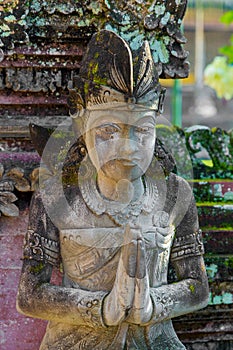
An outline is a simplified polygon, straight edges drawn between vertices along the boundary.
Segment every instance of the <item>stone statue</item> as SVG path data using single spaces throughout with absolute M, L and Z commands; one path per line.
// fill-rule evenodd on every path
M 149 45 L 146 41 L 139 51 L 133 53 L 125 41 L 112 31 L 102 30 L 92 37 L 82 62 L 79 76 L 75 78 L 74 87 L 70 94 L 70 111 L 77 140 L 67 153 L 62 175 L 63 186 L 57 186 L 57 177 L 47 179 L 32 199 L 29 226 L 24 245 L 24 260 L 17 301 L 17 309 L 25 315 L 50 320 L 40 349 L 87 349 L 91 350 L 118 349 L 154 349 L 158 350 L 185 349 L 174 331 L 171 318 L 203 308 L 208 303 L 208 285 L 203 258 L 203 249 L 196 208 L 191 188 L 185 180 L 171 172 L 172 158 L 164 152 L 156 139 L 155 124 L 157 115 L 161 112 L 164 92 L 159 83 L 156 67 L 151 57 Z M 63 281 L 61 286 L 53 285 L 50 281 L 53 267 L 62 263 L 63 268 Z M 176 283 L 167 283 L 168 263 L 174 267 L 177 278 Z

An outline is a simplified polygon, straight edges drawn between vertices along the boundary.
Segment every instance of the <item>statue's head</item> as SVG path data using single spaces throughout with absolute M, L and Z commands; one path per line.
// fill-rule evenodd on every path
M 152 59 L 148 42 L 145 42 L 139 51 L 133 53 L 126 42 L 113 32 L 104 30 L 95 34 L 90 41 L 82 61 L 79 74 L 74 80 L 74 87 L 70 92 L 70 113 L 73 120 L 74 129 L 78 137 L 83 136 L 89 156 L 96 169 L 100 169 L 117 181 L 122 177 L 132 179 L 142 175 L 148 167 L 153 156 L 156 136 L 155 131 L 156 116 L 161 113 L 165 90 L 160 86 L 156 67 Z

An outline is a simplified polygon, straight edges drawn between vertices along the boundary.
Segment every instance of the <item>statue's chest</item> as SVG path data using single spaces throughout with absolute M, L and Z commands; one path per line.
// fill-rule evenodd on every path
M 152 285 L 155 279 L 154 274 L 158 270 L 156 279 L 160 277 L 161 273 L 166 274 L 172 240 L 172 234 L 165 231 L 172 228 L 168 224 L 168 217 L 165 212 L 157 214 L 146 216 L 141 215 L 138 219 L 138 223 L 130 225 L 130 220 L 126 226 L 116 227 L 101 227 L 99 219 L 95 227 L 64 229 L 60 231 L 60 242 L 64 271 L 72 281 L 76 281 L 84 287 L 93 287 L 93 284 L 97 284 L 101 283 L 106 286 L 106 289 L 110 288 L 114 280 L 119 259 L 121 247 L 125 244 L 130 243 L 130 240 L 140 237 L 144 240 L 146 249 L 146 255 L 148 270 Z M 128 234 L 128 243 L 125 239 L 126 233 L 126 229 L 131 231 Z

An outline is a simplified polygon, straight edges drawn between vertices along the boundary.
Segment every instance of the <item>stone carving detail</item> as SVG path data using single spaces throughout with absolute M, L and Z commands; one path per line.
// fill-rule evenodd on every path
M 7 2 L 3 4 L 1 13 L 3 24 L 0 28 L 2 35 L 2 41 L 0 47 L 2 46 L 7 49 L 14 47 L 14 45 L 24 44 L 30 41 L 33 43 L 35 37 L 43 40 L 45 38 L 52 42 L 54 39 L 60 43 L 69 38 L 88 38 L 95 30 L 107 28 L 115 31 L 128 41 L 132 50 L 138 50 L 144 41 L 148 40 L 150 44 L 154 61 L 159 64 L 158 68 L 160 76 L 166 78 L 185 78 L 188 74 L 189 66 L 186 60 L 188 54 L 182 47 L 186 40 L 180 29 L 180 25 L 184 15 L 187 3 L 187 0 L 183 0 L 178 3 L 174 0 L 169 1 L 161 0 L 156 0 L 148 4 L 144 2 L 134 1 L 108 1 L 104 0 L 94 1 L 79 1 L 78 3 L 71 0 L 58 2 L 51 0 L 45 2 L 41 0 L 33 0 L 28 3 L 24 0 L 19 0 Z
M 215 170 L 221 170 L 225 172 L 228 171 L 227 177 L 231 177 L 230 175 L 233 169 L 233 136 L 232 131 L 228 132 L 219 128 L 215 128 L 211 129 L 207 127 L 203 126 L 195 126 L 187 129 L 185 134 L 188 148 L 193 159 L 193 163 L 200 166 L 200 160 L 198 160 L 197 154 L 202 151 L 205 150 L 210 159 Z
M 56 266 L 59 265 L 60 253 L 60 251 L 59 242 L 46 238 L 43 237 L 39 234 L 29 229 L 27 232 L 24 243 L 24 252 L 23 259 L 27 259 L 46 262 Z
M 232 150 L 231 143 L 232 137 L 231 133 L 220 129 L 212 130 L 206 127 L 194 127 L 184 130 L 174 127 L 171 128 L 159 126 L 157 129 L 158 138 L 156 139 L 155 156 L 163 170 L 167 175 L 174 169 L 175 165 L 178 169 L 178 173 L 184 177 L 191 165 L 194 171 L 193 175 L 194 179 L 217 178 L 221 179 L 232 178 Z M 21 167 L 15 167 L 5 170 L 1 163 L 0 180 L 1 211 L 3 215 L 10 216 L 18 216 L 18 209 L 16 204 L 17 198 L 13 192 L 15 188 L 18 192 L 33 192 L 38 186 L 39 167 L 32 168 L 29 172 Z M 194 192 L 197 201 L 203 198 L 204 200 L 221 199 L 220 194 L 226 198 L 232 199 L 232 190 L 227 190 L 230 185 L 214 184 L 203 183 L 201 188 L 195 187 Z M 80 154 L 85 150 L 84 145 L 76 143 L 68 153 L 64 170 L 64 176 L 67 176 L 67 181 L 71 181 L 71 178 L 75 178 L 75 170 L 76 166 L 84 157 Z M 46 143 L 53 133 L 55 129 L 49 129 L 33 125 L 31 128 L 31 137 L 40 155 L 42 155 Z M 198 153 L 204 150 L 207 151 L 213 166 L 209 167 L 204 164 L 201 159 L 197 157 Z M 54 161 L 51 157 L 45 161 L 49 169 L 54 169 Z M 185 151 L 190 151 L 183 157 L 178 156 Z M 68 135 L 64 134 L 61 143 L 65 143 L 64 140 Z M 187 154 L 190 155 L 191 162 L 187 161 L 188 157 Z M 222 194 L 222 186 L 227 187 Z M 217 142 L 217 152 L 215 146 Z M 174 141 L 177 146 L 174 147 Z M 220 136 L 221 142 L 218 141 Z M 73 176 L 70 175 L 73 171 Z
M 38 115 L 55 116 L 63 116 L 69 113 L 66 103 L 68 92 L 79 70 L 81 58 L 85 49 L 85 45 L 95 31 L 106 28 L 113 30 L 120 35 L 129 43 L 132 50 L 137 51 L 147 39 L 149 43 L 159 76 L 163 78 L 183 78 L 188 75 L 189 65 L 187 61 L 187 53 L 182 46 L 186 40 L 181 31 L 180 25 L 185 11 L 187 0 L 177 1 L 158 0 L 146 2 L 134 0 L 130 2 L 126 1 L 88 0 L 77 1 L 71 0 L 66 1 L 42 0 L 9 0 L 0 5 L 0 91 L 0 103 L 2 107 L 1 115 L 28 116 Z
M 158 322 L 163 320 L 167 318 L 173 309 L 176 302 L 174 299 L 175 298 L 170 296 L 166 293 L 161 293 L 161 295 L 159 295 L 154 291 L 152 289 L 151 294 L 156 306 L 159 311 L 157 313 L 156 317 L 158 321 Z
M 78 309 L 86 324 L 89 325 L 89 324 L 92 326 L 99 327 L 100 325 L 100 316 L 99 314 L 100 300 L 96 299 L 92 300 L 87 298 L 84 298 L 80 300 L 78 304 Z
M 18 207 L 13 203 L 17 201 L 17 196 L 13 193 L 15 189 L 20 192 L 30 192 L 35 190 L 38 186 L 39 167 L 30 171 L 29 175 L 25 177 L 25 172 L 23 168 L 15 167 L 9 168 L 5 170 L 3 165 L 0 162 L 0 214 L 7 216 L 18 216 L 19 212 Z
M 175 239 L 173 245 L 172 253 L 171 254 L 171 258 L 173 261 L 175 260 L 184 258 L 186 256 L 194 256 L 200 254 L 200 255 L 204 254 L 204 249 L 202 241 L 202 231 L 200 230 L 196 233 L 195 233 Z
M 17 207 L 14 203 L 17 199 L 17 198 L 12 192 L 14 188 L 12 184 L 10 182 L 1 180 L 3 181 L 0 182 L 0 215 L 11 216 L 17 216 L 19 212 Z
M 185 0 L 178 3 L 175 1 L 162 1 L 154 1 L 148 5 L 144 2 L 133 1 L 133 4 L 126 1 L 109 1 L 108 6 L 110 13 L 111 22 L 107 21 L 107 28 L 114 30 L 130 43 L 131 49 L 136 50 L 141 46 L 144 40 L 148 40 L 150 44 L 153 58 L 156 63 L 160 63 L 159 76 L 166 78 L 181 78 L 188 75 L 189 66 L 186 60 L 188 53 L 184 51 L 181 44 L 185 44 L 186 40 L 180 29 L 180 24 L 184 15 L 187 3 Z
M 41 261 L 45 260 L 44 259 L 44 254 L 42 246 L 42 240 L 40 234 L 35 233 L 33 230 L 28 230 L 28 231 L 25 238 L 24 247 L 24 258 L 27 259 L 33 259 Z
M 4 53 L 1 48 L 1 47 L 5 47 L 8 49 L 12 49 L 15 44 L 24 44 L 29 42 L 29 40 L 26 28 L 27 28 L 26 17 L 28 13 L 28 8 L 26 0 L 10 0 L 1 2 L 0 7 L 0 16 L 1 22 L 0 29 L 0 49 L 2 53 L 2 59 L 0 58 L 0 63 L 4 57 Z M 1 57 L 1 52 L 0 56 Z

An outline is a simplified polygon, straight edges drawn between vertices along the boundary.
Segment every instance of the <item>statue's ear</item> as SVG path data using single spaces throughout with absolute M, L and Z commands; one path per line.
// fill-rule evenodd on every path
M 35 124 L 30 123 L 29 125 L 29 129 L 32 142 L 36 150 L 40 156 L 41 158 L 43 153 L 43 152 L 46 145 L 49 139 L 54 131 L 54 129 L 50 128 L 43 127 Z
M 82 116 L 85 110 L 85 104 L 83 99 L 80 93 L 79 93 L 74 89 L 69 89 L 69 95 L 67 101 L 67 102 L 69 109 L 70 116 L 75 119 L 75 118 L 80 117 Z

